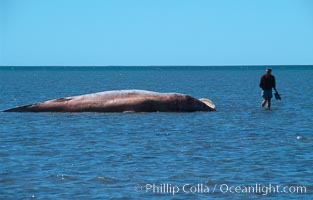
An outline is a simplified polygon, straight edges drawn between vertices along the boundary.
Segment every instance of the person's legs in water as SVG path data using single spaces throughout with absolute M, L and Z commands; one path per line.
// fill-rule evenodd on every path
M 270 110 L 271 102 L 272 94 L 272 90 L 263 90 L 262 93 L 263 100 L 261 106 L 264 107 L 267 103 L 267 106 Z
M 265 97 L 262 102 L 261 106 L 264 107 L 268 101 Z
M 271 98 L 269 98 L 268 101 L 268 109 L 270 109 L 271 105 Z

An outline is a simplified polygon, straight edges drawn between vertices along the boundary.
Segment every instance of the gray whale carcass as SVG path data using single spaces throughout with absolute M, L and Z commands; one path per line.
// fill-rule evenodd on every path
M 4 112 L 183 112 L 206 111 L 215 111 L 215 105 L 208 99 L 203 98 L 199 100 L 193 97 L 184 94 L 174 93 L 161 93 L 142 90 L 117 90 L 115 91 L 108 91 L 62 98 L 50 100 L 43 102 L 4 110 Z

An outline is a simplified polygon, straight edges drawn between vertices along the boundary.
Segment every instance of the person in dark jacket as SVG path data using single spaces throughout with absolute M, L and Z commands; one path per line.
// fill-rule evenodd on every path
M 263 100 L 261 106 L 264 107 L 267 103 L 267 105 L 270 110 L 271 104 L 271 99 L 273 95 L 272 94 L 272 89 L 273 89 L 277 92 L 276 88 L 276 84 L 275 77 L 271 74 L 272 70 L 273 69 L 267 68 L 265 74 L 261 76 L 260 83 L 259 85 L 262 90 L 262 94 Z

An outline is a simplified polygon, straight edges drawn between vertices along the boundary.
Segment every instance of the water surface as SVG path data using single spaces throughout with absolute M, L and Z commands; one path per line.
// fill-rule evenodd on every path
M 261 92 L 258 86 L 259 79 L 265 68 L 261 67 L 170 67 L 166 68 L 158 67 L 109 67 L 106 68 L 0 68 L 0 110 L 16 106 L 38 102 L 56 98 L 117 89 L 141 89 L 162 92 L 176 92 L 188 94 L 197 98 L 205 97 L 210 99 L 216 104 L 218 112 L 172 113 L 113 113 L 109 114 L 93 113 L 0 113 L 0 199 L 192 199 L 257 199 L 269 197 L 273 199 L 312 199 L 313 156 L 312 152 L 313 87 L 313 67 L 272 67 L 277 80 L 277 87 L 282 96 L 282 101 L 273 100 L 272 111 L 260 109 Z M 219 190 L 221 186 L 249 186 L 254 184 L 288 186 L 306 186 L 306 194 L 266 193 L 251 194 L 223 192 Z M 146 190 L 149 186 L 154 184 L 160 188 L 168 184 L 179 187 L 180 191 L 173 196 L 171 192 Z M 185 184 L 193 185 L 202 184 L 210 188 L 210 193 L 181 191 Z M 213 192 L 215 185 L 217 189 Z

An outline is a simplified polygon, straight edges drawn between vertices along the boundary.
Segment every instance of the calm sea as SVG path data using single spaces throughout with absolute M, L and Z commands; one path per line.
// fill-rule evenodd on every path
M 140 89 L 161 92 L 175 92 L 188 94 L 197 98 L 205 97 L 210 99 L 216 104 L 217 112 L 173 113 L 33 113 L 0 113 L 0 199 L 236 199 L 313 199 L 313 134 L 313 67 L 277 67 L 273 66 L 273 73 L 276 77 L 278 90 L 282 95 L 282 101 L 273 100 L 271 112 L 260 107 L 261 99 L 261 92 L 258 86 L 260 76 L 264 73 L 265 67 L 142 67 L 70 68 L 63 67 L 39 68 L 0 68 L 0 110 L 21 105 L 33 103 L 56 98 L 110 90 L 131 89 Z

